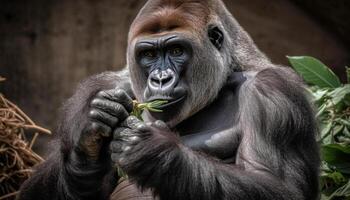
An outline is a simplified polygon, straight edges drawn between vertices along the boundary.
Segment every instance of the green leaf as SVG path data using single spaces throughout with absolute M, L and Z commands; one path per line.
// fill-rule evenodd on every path
M 325 97 L 326 97 L 329 91 L 328 89 L 319 89 L 313 92 L 312 93 L 314 99 L 312 99 L 316 102 L 320 102 L 318 101 L 322 102 L 324 98 Z
M 344 127 L 344 125 L 339 125 L 339 124 L 335 126 L 334 125 L 333 132 L 334 137 L 335 136 L 343 131 Z
M 163 100 L 156 100 L 151 102 L 141 103 L 134 100 L 133 103 L 133 109 L 131 113 L 131 115 L 133 115 L 142 120 L 142 116 L 141 118 L 142 113 L 144 110 L 148 110 L 152 112 L 162 112 L 162 110 L 158 108 L 160 107 L 160 106 L 167 103 L 169 101 Z
M 350 82 L 350 68 L 348 67 L 346 67 L 347 81 L 349 84 Z
M 150 107 L 151 108 L 148 108 L 149 111 L 154 112 L 164 112 L 162 110 Z
M 350 138 L 342 135 L 340 135 L 340 137 L 339 135 L 337 139 L 339 140 L 339 143 L 347 145 L 350 145 Z
M 297 56 L 291 57 L 287 56 L 288 59 L 292 66 L 304 79 L 307 83 L 311 84 L 316 85 L 322 88 L 335 88 L 341 86 L 341 84 L 339 78 L 325 65 L 320 61 L 312 57 L 306 56 Z
M 322 104 L 318 109 L 317 114 L 316 112 L 316 117 L 320 117 L 324 112 L 327 108 L 327 105 L 326 104 Z
M 324 161 L 333 166 L 340 172 L 343 173 L 350 174 L 350 146 L 348 145 L 333 144 L 329 144 L 327 145 L 323 145 L 321 148 L 322 157 Z
M 346 95 L 350 95 L 350 84 L 345 84 L 344 86 L 337 88 L 330 92 L 329 93 L 328 95 L 332 98 L 333 103 L 336 105 L 345 99 Z
M 345 125 L 343 133 L 345 137 L 350 138 L 350 131 L 349 130 Z M 350 129 L 350 126 L 349 127 Z
M 339 172 L 335 171 L 336 172 L 322 174 L 322 176 L 320 177 L 324 178 L 328 178 L 332 180 L 335 184 L 340 185 L 345 183 L 346 181 L 345 177 Z
M 343 119 L 339 118 L 337 119 L 336 120 L 336 121 L 346 126 L 350 127 L 350 121 Z
M 117 172 L 118 177 L 119 177 L 123 178 L 128 179 L 128 175 L 124 172 L 122 168 L 117 165 L 116 164 Z
M 332 149 L 335 149 L 340 151 L 346 154 L 349 154 L 349 155 L 350 156 L 350 150 L 350 146 L 341 145 L 337 144 L 330 144 L 328 145 L 324 145 L 322 148 L 324 147 Z M 350 159 L 350 157 L 349 156 L 349 159 Z
M 322 124 L 321 131 L 321 141 L 322 141 L 327 137 L 330 135 L 332 126 L 334 125 L 332 124 L 334 123 L 330 122 L 326 124 Z
M 149 103 L 152 107 L 154 107 L 160 106 L 166 103 L 168 103 L 168 101 L 166 100 L 156 100 Z
M 321 200 L 329 200 L 329 197 L 327 195 L 323 194 L 321 194 Z
M 348 183 L 339 188 L 333 193 L 328 197 L 328 200 L 334 199 L 332 198 L 334 197 L 346 197 L 343 199 L 347 199 L 348 200 L 350 196 L 350 181 L 349 179 Z

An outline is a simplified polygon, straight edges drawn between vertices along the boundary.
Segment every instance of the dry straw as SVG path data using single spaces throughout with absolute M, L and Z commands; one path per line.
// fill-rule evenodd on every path
M 32 172 L 32 167 L 37 164 L 44 160 L 32 150 L 32 147 L 40 133 L 49 134 L 52 133 L 48 130 L 38 126 L 20 109 L 14 104 L 7 99 L 0 93 L 0 200 L 7 200 L 14 199 L 20 186 L 25 180 L 29 178 Z M 29 140 L 25 135 L 29 133 L 34 133 L 33 137 Z M 0 82 L 6 80 L 0 76 Z

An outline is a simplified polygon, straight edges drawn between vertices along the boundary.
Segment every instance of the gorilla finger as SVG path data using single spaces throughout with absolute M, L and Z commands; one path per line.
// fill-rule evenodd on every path
M 164 121 L 158 120 L 154 122 L 153 125 L 157 128 L 166 130 L 170 130 L 166 123 Z
M 116 88 L 118 89 L 116 89 L 101 91 L 97 94 L 97 97 L 105 98 L 110 100 L 113 101 L 120 103 L 125 107 L 128 112 L 131 112 L 133 108 L 133 102 L 131 98 L 125 91 L 125 90 Z
M 121 127 L 116 129 L 115 130 L 113 134 L 113 138 L 114 140 L 118 140 L 122 141 L 127 142 L 127 143 L 132 145 L 138 143 L 141 139 L 140 134 L 128 128 Z
M 112 153 L 120 153 L 122 152 L 122 148 L 123 144 L 121 141 L 112 141 L 110 144 L 110 149 Z
M 120 127 L 116 128 L 113 132 L 113 139 L 116 140 L 120 140 L 124 137 L 128 135 L 133 134 L 131 130 L 131 129 L 124 127 Z
M 118 163 L 121 156 L 119 153 L 112 153 L 111 156 L 111 160 L 114 162 Z
M 95 108 L 98 108 L 110 114 L 111 115 L 115 116 L 120 120 L 118 121 L 122 121 L 128 117 L 129 115 L 128 111 L 126 110 L 122 104 L 118 103 L 113 101 L 96 98 L 91 102 L 91 106 Z
M 138 144 L 141 140 L 141 137 L 134 135 L 135 136 L 124 137 L 122 140 L 126 142 L 127 142 L 128 145 L 134 145 Z M 126 151 L 125 149 L 124 151 Z
M 111 160 L 119 165 L 123 165 L 125 161 L 126 157 L 125 159 L 125 154 L 123 153 L 112 153 L 111 156 Z
M 131 97 L 127 94 L 125 90 L 118 88 L 117 87 L 114 91 L 114 97 L 120 100 L 123 104 L 128 110 L 129 111 L 131 112 L 133 108 L 133 101 Z
M 85 130 L 83 131 L 90 134 L 98 134 L 104 137 L 109 137 L 111 135 L 112 129 L 108 126 L 105 125 L 105 124 L 97 122 L 91 122 L 88 127 L 87 126 Z
M 146 122 L 144 123 L 148 126 L 152 126 L 153 123 L 151 122 Z
M 142 132 L 150 131 L 150 127 L 145 124 L 147 123 L 145 123 L 136 117 L 134 116 L 130 116 L 126 118 L 121 124 L 121 126 L 128 127 L 132 129 L 135 129 Z
M 117 161 L 115 161 L 118 165 L 123 166 L 126 164 L 126 158 L 124 154 L 123 154 L 121 155 L 120 155 Z
M 131 150 L 132 147 L 129 145 L 123 145 L 122 148 L 122 152 L 125 153 Z
M 89 117 L 91 118 L 99 121 L 106 124 L 111 127 L 115 127 L 119 121 L 118 118 L 100 110 L 96 109 L 92 109 L 89 113 Z

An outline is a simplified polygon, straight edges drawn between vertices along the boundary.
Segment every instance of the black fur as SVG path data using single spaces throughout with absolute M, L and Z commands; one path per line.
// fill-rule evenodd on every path
M 162 199 L 187 199 L 191 200 L 224 199 L 316 199 L 318 192 L 318 168 L 319 162 L 317 146 L 315 140 L 316 129 L 314 125 L 313 111 L 303 93 L 302 85 L 288 69 L 278 68 L 267 68 L 246 79 L 238 91 L 239 112 L 239 119 L 236 125 L 242 130 L 235 164 L 225 164 L 215 158 L 184 146 L 172 131 L 152 127 L 146 130 L 146 134 L 140 134 L 139 130 L 133 128 L 134 133 L 142 135 L 141 140 L 132 144 L 132 149 L 117 156 L 117 160 L 123 157 L 124 161 L 119 163 L 134 181 L 144 188 L 150 188 Z M 86 103 L 91 99 L 91 95 L 102 89 L 109 89 L 118 78 L 114 73 L 107 73 L 91 78 L 83 83 L 75 96 L 71 98 L 65 108 L 66 117 L 60 127 L 61 143 L 61 152 L 54 154 L 51 158 L 38 168 L 37 173 L 23 185 L 19 199 L 107 199 L 118 181 L 108 155 L 99 156 L 99 160 L 89 160 L 86 155 L 72 154 L 74 138 L 79 132 L 79 128 L 75 128 L 86 120 L 82 113 L 87 105 L 77 103 L 84 99 Z M 69 112 L 76 112 L 75 119 L 71 119 Z
M 36 173 L 23 184 L 19 196 L 19 200 L 42 199 L 57 199 L 63 200 L 74 199 L 108 199 L 120 179 L 116 171 L 116 164 L 127 173 L 131 181 L 142 189 L 149 189 L 162 200 L 266 200 L 316 200 L 318 196 L 318 174 L 320 162 L 318 148 L 315 138 L 317 131 L 315 124 L 313 111 L 304 93 L 303 85 L 300 80 L 290 69 L 273 65 L 256 47 L 249 37 L 228 12 L 221 1 L 207 0 L 198 1 L 186 0 L 171 1 L 153 0 L 147 3 L 134 22 L 132 30 L 137 29 L 152 10 L 168 8 L 162 4 L 167 3 L 172 6 L 177 1 L 176 8 L 187 11 L 193 22 L 200 22 L 205 19 L 214 18 L 202 24 L 207 31 L 198 31 L 203 37 L 180 32 L 174 32 L 150 39 L 144 38 L 134 43 L 129 41 L 127 70 L 116 72 L 106 72 L 89 78 L 81 83 L 76 92 L 65 104 L 57 132 L 59 144 L 49 159 L 36 168 Z M 140 101 L 167 98 L 175 103 L 166 105 L 161 113 L 145 112 L 143 122 L 130 115 L 134 98 Z M 135 31 L 130 31 L 132 40 Z

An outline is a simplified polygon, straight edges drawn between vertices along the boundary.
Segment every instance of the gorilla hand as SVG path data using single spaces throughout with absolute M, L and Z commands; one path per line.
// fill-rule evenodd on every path
M 176 154 L 168 154 L 173 149 L 177 147 L 179 143 L 179 138 L 171 132 L 164 122 L 159 120 L 153 123 L 147 123 L 143 122 L 134 116 L 130 116 L 120 125 L 122 126 L 114 130 L 113 136 L 113 140 L 110 145 L 112 162 L 113 161 L 127 173 L 130 178 L 142 184 L 144 177 L 148 177 L 147 174 L 154 172 L 162 159 L 160 155 L 169 156 L 169 159 Z
M 129 116 L 129 113 L 132 109 L 132 100 L 124 90 L 120 89 L 114 89 L 110 90 L 106 90 L 98 92 L 96 96 L 92 100 L 90 104 L 90 109 L 88 113 L 88 121 L 78 141 L 77 146 L 80 151 L 84 152 L 87 157 L 93 160 L 97 160 L 108 152 L 108 148 L 103 148 L 109 143 L 112 130 L 121 122 Z

